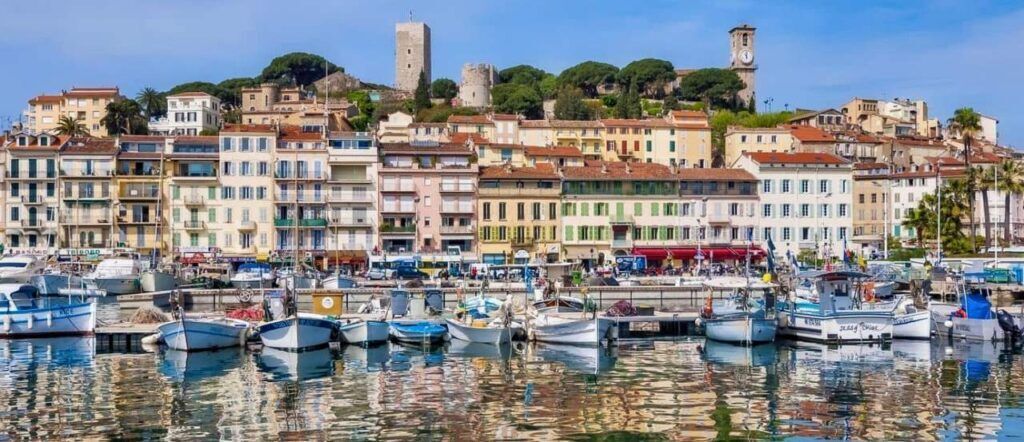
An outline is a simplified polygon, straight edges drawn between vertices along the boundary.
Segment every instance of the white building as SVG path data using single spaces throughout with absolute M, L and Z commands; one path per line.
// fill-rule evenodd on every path
M 849 240 L 853 229 L 852 205 L 853 201 L 852 163 L 840 157 L 825 153 L 791 153 L 749 152 L 742 155 L 736 162 L 735 167 L 743 168 L 758 179 L 760 202 L 757 212 L 759 219 L 759 237 L 765 239 L 770 235 L 776 247 L 776 254 L 783 255 L 787 252 L 797 253 L 803 250 L 816 250 L 823 255 L 840 256 L 844 246 L 853 248 L 854 244 Z
M 167 96 L 167 114 L 163 117 L 149 122 L 149 133 L 153 135 L 187 135 L 194 136 L 199 135 L 205 130 L 218 131 L 221 125 L 221 101 L 216 97 L 203 92 L 186 92 Z

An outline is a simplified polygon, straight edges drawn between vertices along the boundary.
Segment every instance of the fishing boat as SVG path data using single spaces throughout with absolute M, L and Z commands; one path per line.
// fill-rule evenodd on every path
M 896 302 L 896 306 L 893 312 L 894 317 L 893 322 L 893 337 L 897 339 L 929 339 L 932 334 L 932 323 L 931 312 L 927 309 L 918 309 L 914 304 L 912 299 L 900 297 Z
M 358 287 L 356 280 L 350 277 L 339 275 L 328 277 L 323 280 L 322 285 L 324 289 L 332 290 L 354 288 Z
M 751 281 L 747 278 L 731 277 L 723 277 L 709 280 L 704 283 L 708 293 L 707 303 L 701 313 L 699 320 L 708 339 L 724 342 L 749 345 L 774 342 L 778 323 L 774 308 L 774 285 L 758 281 Z M 730 293 L 725 299 L 713 300 L 714 292 L 726 291 Z M 763 299 L 756 299 L 751 296 L 754 291 L 764 293 Z
M 389 336 L 390 330 L 389 324 L 383 321 L 351 320 L 337 320 L 336 322 L 339 333 L 343 341 L 349 344 L 356 345 L 370 345 L 382 343 L 387 341 Z
M 85 274 L 83 265 L 79 263 L 64 263 L 54 267 L 47 268 L 42 274 L 33 276 L 29 282 L 36 287 L 42 296 L 53 296 L 60 295 L 62 289 L 77 288 L 85 288 L 85 283 L 80 275 Z
M 991 290 L 984 282 L 983 278 L 972 275 L 966 275 L 955 284 L 958 303 L 932 302 L 930 306 L 932 324 L 937 335 L 976 341 L 1002 341 L 1014 335 L 1006 333 L 1010 331 L 1016 334 L 1015 327 L 1019 330 L 1021 318 L 1006 314 L 996 314 L 990 300 Z
M 140 293 L 141 289 L 140 276 L 142 268 L 136 259 L 128 257 L 116 257 L 105 259 L 98 264 L 94 271 L 84 276 L 87 288 L 103 290 L 109 294 L 116 295 Z
M 147 293 L 168 291 L 177 288 L 178 282 L 173 272 L 165 270 L 150 269 L 142 272 L 140 276 L 140 282 L 142 291 Z
M 0 284 L 0 338 L 42 337 L 66 335 L 91 335 L 94 331 L 96 323 L 96 303 L 83 300 L 75 301 L 69 300 L 67 304 L 52 303 L 49 298 L 41 304 L 38 291 L 34 286 L 25 284 Z
M 496 318 L 488 320 L 472 319 L 467 323 L 449 318 L 446 321 L 449 333 L 453 339 L 476 343 L 481 343 L 499 345 L 511 342 L 512 337 L 515 333 L 509 321 L 504 318 Z
M 617 348 L 613 347 L 566 345 L 551 343 L 537 343 L 528 347 L 530 356 L 545 362 L 556 362 L 561 364 L 569 371 L 580 373 L 597 375 L 612 370 L 617 362 L 618 356 Z
M 326 346 L 330 341 L 332 332 L 334 328 L 334 321 L 330 320 L 326 316 L 308 313 L 297 313 L 287 317 L 262 324 L 257 329 L 260 338 L 264 346 L 277 349 L 292 351 L 304 351 Z
M 543 313 L 539 313 L 529 324 L 529 335 L 532 340 L 551 343 L 596 346 L 608 343 L 618 339 L 618 322 L 608 319 L 596 317 L 592 319 L 570 319 Z
M 390 324 L 390 336 L 397 341 L 408 343 L 421 343 L 428 344 L 437 343 L 443 341 L 448 332 L 445 327 L 428 321 L 422 321 L 404 322 L 392 321 Z
M 273 287 L 275 277 L 274 272 L 268 264 L 262 263 L 244 263 L 239 268 L 237 272 L 231 278 L 231 284 L 236 288 L 242 289 L 265 288 L 269 288 Z
M 316 275 L 306 273 L 301 271 L 297 271 L 291 268 L 285 268 L 277 271 L 277 277 L 276 282 L 278 287 L 287 288 L 291 290 L 298 289 L 310 289 L 317 288 L 318 278 Z
M 245 321 L 222 317 L 208 318 L 199 317 L 187 318 L 182 311 L 181 319 L 164 323 L 157 328 L 160 338 L 169 348 L 182 351 L 202 351 L 239 346 L 243 344 L 245 336 L 250 324 Z
M 860 343 L 886 341 L 891 340 L 893 335 L 893 311 L 884 309 L 864 308 L 860 282 L 871 276 L 863 273 L 851 271 L 825 271 L 806 276 L 813 282 L 812 292 L 817 295 L 818 300 L 808 300 L 793 296 L 789 300 L 780 302 L 778 309 L 780 335 L 800 340 L 834 343 Z
M 30 283 L 32 278 L 43 273 L 46 267 L 45 262 L 34 256 L 30 255 L 16 255 L 14 256 L 6 256 L 0 259 L 0 282 L 15 284 L 25 284 Z
M 536 301 L 532 304 L 533 309 L 541 313 L 553 311 L 562 312 L 582 312 L 584 309 L 584 301 L 578 298 L 565 296 L 556 296 L 558 297 L 549 298 Z

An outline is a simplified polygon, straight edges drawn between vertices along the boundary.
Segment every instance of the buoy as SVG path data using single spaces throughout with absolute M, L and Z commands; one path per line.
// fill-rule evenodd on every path
M 161 339 L 161 333 L 156 333 L 143 337 L 140 342 L 145 345 L 155 345 L 159 343 Z
M 951 329 L 953 328 L 953 324 L 951 320 L 947 320 L 944 322 L 944 326 L 949 329 Z

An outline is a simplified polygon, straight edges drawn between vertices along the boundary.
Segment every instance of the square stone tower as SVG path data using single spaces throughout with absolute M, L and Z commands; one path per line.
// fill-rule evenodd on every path
M 747 104 L 756 99 L 756 87 L 755 78 L 757 67 L 755 63 L 755 57 L 754 36 L 757 29 L 747 24 L 743 24 L 733 28 L 729 31 L 730 37 L 730 69 L 736 72 L 746 86 L 738 95 L 741 100 Z
M 396 23 L 395 39 L 396 45 L 395 59 L 396 63 L 395 78 L 395 87 L 400 90 L 411 91 L 416 90 L 419 74 L 423 70 L 429 83 L 431 80 L 431 44 L 430 29 L 425 23 L 419 22 Z

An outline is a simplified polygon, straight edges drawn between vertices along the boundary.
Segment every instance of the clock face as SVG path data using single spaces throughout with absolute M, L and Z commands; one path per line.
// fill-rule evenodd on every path
M 739 58 L 741 62 L 745 64 L 749 64 L 752 63 L 753 59 L 753 54 L 750 50 L 746 49 L 745 49 L 739 52 Z

